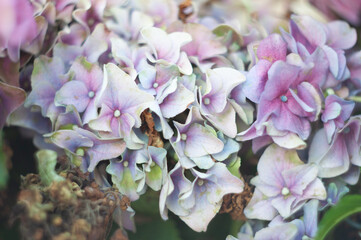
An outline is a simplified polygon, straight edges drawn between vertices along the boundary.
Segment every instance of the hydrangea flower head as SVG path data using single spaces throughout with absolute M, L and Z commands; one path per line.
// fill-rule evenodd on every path
M 124 137 L 128 136 L 133 126 L 140 127 L 141 124 L 140 115 L 149 105 L 154 99 L 151 95 L 141 91 L 131 77 L 115 65 L 110 63 L 105 66 L 104 71 L 104 78 L 103 87 L 98 100 L 96 102 L 96 106 L 101 108 L 99 116 L 95 119 L 89 122 L 89 125 L 92 129 L 100 131 L 109 132 L 116 137 Z

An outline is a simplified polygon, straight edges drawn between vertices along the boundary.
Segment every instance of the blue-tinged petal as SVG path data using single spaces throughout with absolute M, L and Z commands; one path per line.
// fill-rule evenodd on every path
M 290 216 L 293 212 L 291 208 L 292 204 L 295 202 L 296 198 L 296 197 L 291 195 L 289 196 L 279 196 L 271 200 L 272 205 L 279 213 L 283 218 L 286 218 Z
M 166 149 L 149 146 L 148 149 L 150 160 L 146 165 L 144 168 L 145 172 L 145 180 L 148 186 L 154 190 L 154 191 L 158 191 L 162 188 L 161 187 L 166 180 L 167 174 L 167 170 L 166 157 L 167 151 L 165 150 Z
M 234 109 L 231 104 L 228 101 L 223 111 L 219 113 L 206 114 L 205 116 L 207 120 L 209 120 L 215 127 L 226 135 L 231 138 L 234 138 L 237 134 L 236 117 L 236 113 Z
M 72 129 L 73 126 L 77 126 L 79 127 L 83 126 L 80 116 L 78 112 L 73 105 L 70 105 L 66 107 L 66 111 L 63 113 L 59 114 L 54 127 L 55 130 L 66 129 Z
M 216 160 L 221 161 L 225 160 L 226 159 L 232 154 L 238 152 L 240 149 L 240 144 L 233 140 L 233 139 L 226 137 L 224 137 L 223 133 L 219 132 L 218 131 L 217 135 L 220 140 L 224 143 L 224 147 L 222 151 L 219 153 L 214 154 L 212 155 Z
M 282 174 L 283 171 L 303 164 L 303 163 L 299 158 L 296 151 L 292 150 L 287 150 L 277 146 L 277 145 L 273 144 L 267 148 L 261 157 L 258 164 L 257 169 L 260 177 L 263 182 L 277 186 L 281 189 L 284 183 L 284 180 Z
M 57 58 L 50 58 L 42 56 L 34 60 L 34 68 L 31 79 L 32 91 L 28 96 L 25 102 L 25 107 L 29 107 L 33 105 L 38 105 L 41 109 L 42 115 L 50 118 L 53 124 L 55 123 L 55 120 L 59 113 L 63 112 L 64 108 L 55 106 L 54 100 L 56 92 L 63 86 L 67 79 L 65 75 L 65 68 L 63 63 L 61 59 Z
M 186 88 L 182 84 L 178 83 L 176 91 L 175 91 L 167 96 L 159 105 L 163 115 L 165 118 L 169 118 L 174 117 L 182 112 L 187 109 L 190 104 L 194 102 L 195 98 L 194 93 Z
M 284 223 L 286 224 L 282 224 L 270 227 L 265 228 L 257 232 L 254 239 L 257 240 L 294 240 L 297 235 L 298 229 L 296 225 L 292 223 Z
M 51 132 L 52 127 L 49 119 L 42 116 L 41 112 L 35 112 L 32 111 L 28 108 L 26 108 L 22 105 L 9 116 L 8 121 L 9 125 L 17 126 L 30 129 L 40 134 L 43 134 Z
M 318 211 L 319 201 L 317 200 L 312 200 L 305 204 L 304 209 L 304 217 L 303 221 L 305 226 L 305 233 L 310 237 L 316 237 L 318 218 Z
M 276 209 L 272 206 L 271 201 L 256 188 L 252 198 L 244 210 L 244 212 L 245 216 L 249 219 L 255 219 L 266 220 L 270 221 L 271 220 L 278 214 Z
M 189 158 L 201 169 L 208 169 L 214 166 L 215 162 L 210 155 L 206 155 L 204 156 L 199 157 L 195 157 Z
M 95 102 L 96 106 L 101 107 L 101 112 L 97 119 L 95 119 L 89 122 L 90 127 L 96 130 L 111 131 L 114 136 L 124 137 L 128 136 L 133 126 L 140 127 L 141 123 L 140 114 L 148 107 L 149 107 L 154 99 L 153 96 L 144 92 L 139 89 L 133 79 L 114 64 L 106 64 L 104 72 L 104 80 L 102 89 L 100 94 L 101 96 Z
M 93 146 L 94 144 L 92 140 L 85 136 L 73 130 L 59 130 L 49 136 L 52 142 L 56 145 L 73 153 L 74 154 L 76 154 L 78 148 L 89 148 Z M 83 154 L 84 156 L 84 150 L 83 152 L 82 156 Z
M 90 99 L 88 95 L 88 89 L 84 82 L 74 80 L 76 81 L 72 81 L 65 83 L 63 87 L 56 93 L 55 97 L 55 101 L 58 106 L 62 106 L 73 105 L 79 112 L 83 112 L 85 110 L 89 103 Z
M 184 150 L 186 155 L 190 157 L 200 157 L 205 155 L 210 154 L 218 153 L 222 151 L 224 145 L 222 141 L 211 131 L 205 127 L 197 123 L 191 125 L 186 134 L 185 146 Z
M 184 194 L 192 189 L 192 183 L 184 176 L 184 172 L 183 167 L 182 169 L 178 163 L 169 173 L 170 179 L 169 179 L 171 182 L 166 183 L 163 188 L 161 192 L 161 197 L 164 193 L 163 200 L 166 198 L 165 204 L 168 209 L 174 213 L 179 216 L 185 216 L 190 213 L 190 209 L 184 209 L 179 203 L 179 198 Z M 167 185 L 169 186 L 167 189 Z

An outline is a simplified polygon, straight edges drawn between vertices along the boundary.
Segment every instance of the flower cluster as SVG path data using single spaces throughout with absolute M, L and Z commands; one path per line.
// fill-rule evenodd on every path
M 2 14 L 10 24 L 0 26 L 0 105 L 1 109 L 0 128 L 6 123 L 33 130 L 34 144 L 41 149 L 51 149 L 68 158 L 72 167 L 78 167 L 103 187 L 113 186 L 134 202 L 149 189 L 159 192 L 159 208 L 161 217 L 166 220 L 170 210 L 195 231 L 206 231 L 208 224 L 220 210 L 224 195 L 242 193 L 245 183 L 239 171 L 241 158 L 246 162 L 248 157 L 239 155 L 243 143 L 252 140 L 251 156 L 259 156 L 256 173 L 242 171 L 254 176 L 250 182 L 255 188 L 253 195 L 244 212 L 247 219 L 254 219 L 242 226 L 239 239 L 281 239 L 301 239 L 314 237 L 317 229 L 317 208 L 336 204 L 339 198 L 348 191 L 346 184 L 355 184 L 360 176 L 361 116 L 351 116 L 355 106 L 355 98 L 361 87 L 361 57 L 354 47 L 358 33 L 346 22 L 337 20 L 324 23 L 306 15 L 292 15 L 286 28 L 285 19 L 278 23 L 262 26 L 267 17 L 260 13 L 258 23 L 250 19 L 237 25 L 237 18 L 226 9 L 215 4 L 205 15 L 208 1 L 194 3 L 182 11 L 175 0 L 144 1 L 98 0 L 45 0 L 41 1 L 5 0 L 0 3 L 0 12 L 10 10 L 12 14 Z M 229 5 L 237 10 L 237 1 L 227 1 Z M 123 215 L 130 216 L 133 210 L 129 207 Z M 274 33 L 274 26 L 283 26 L 278 33 Z M 262 223 L 264 228 L 254 227 L 257 221 Z M 294 218 L 300 215 L 304 209 L 304 219 Z M 271 221 L 266 227 L 263 221 Z

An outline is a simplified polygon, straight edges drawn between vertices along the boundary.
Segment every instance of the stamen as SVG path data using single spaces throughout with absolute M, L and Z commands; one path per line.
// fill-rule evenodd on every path
M 115 110 L 113 115 L 115 116 L 113 117 L 117 117 L 116 118 L 120 116 L 121 114 L 119 110 L 117 110 L 119 109 Z
M 286 97 L 288 96 L 282 95 L 280 98 L 282 102 L 287 102 L 288 98 Z
M 286 187 L 284 187 L 281 192 L 283 196 L 284 195 L 285 196 L 289 194 L 290 192 L 288 188 Z
M 210 99 L 209 98 L 205 98 L 203 101 L 205 105 L 209 105 L 210 103 Z
M 88 21 L 88 25 L 91 26 L 95 23 L 95 20 L 92 18 L 91 17 Z
M 187 139 L 187 134 L 183 133 L 181 135 L 181 139 L 184 141 L 188 140 Z
M 96 95 L 95 94 L 93 91 L 89 91 L 88 93 L 88 97 L 91 98 L 92 98 Z

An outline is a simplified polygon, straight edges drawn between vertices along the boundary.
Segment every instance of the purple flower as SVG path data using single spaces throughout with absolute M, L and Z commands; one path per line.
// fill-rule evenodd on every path
M 319 168 L 318 176 L 322 178 L 331 178 L 345 174 L 349 171 L 356 175 L 349 175 L 349 183 L 356 183 L 358 179 L 361 165 L 361 159 L 359 151 L 361 145 L 360 130 L 360 126 L 361 120 L 360 116 L 354 116 L 346 123 L 344 127 L 337 131 L 332 139 L 331 143 L 328 142 L 326 130 L 324 129 L 319 130 L 314 137 L 309 150 L 309 162 L 317 164 Z
M 192 37 L 192 41 L 183 46 L 181 50 L 187 53 L 191 62 L 197 65 L 202 71 L 210 68 L 216 62 L 212 62 L 212 58 L 214 58 L 226 53 L 227 49 L 212 31 L 205 26 L 197 23 L 192 23 L 182 24 L 178 21 L 177 24 L 173 24 L 170 29 L 170 31 L 177 31 L 189 33 Z
M 186 208 L 187 206 L 184 207 L 179 203 L 180 197 L 190 190 L 192 188 L 192 184 L 184 175 L 184 170 L 179 163 L 168 173 L 168 174 L 165 182 L 160 193 L 159 203 L 160 215 L 164 220 L 168 219 L 168 209 L 172 211 L 175 214 L 179 216 L 185 216 L 189 213 L 189 209 Z
M 120 192 L 128 197 L 131 201 L 135 201 L 139 198 L 140 194 L 144 193 L 145 189 L 144 181 L 145 173 L 137 167 L 137 163 L 146 162 L 146 154 L 144 150 L 145 149 L 134 151 L 127 149 L 122 155 L 122 160 L 113 159 L 110 163 L 106 169 L 107 173 L 111 174 L 112 178 L 112 182 L 116 185 Z
M 59 58 L 55 57 L 54 58 L 50 58 L 43 56 L 41 56 L 35 60 L 34 64 L 34 68 L 31 80 L 32 91 L 28 96 L 25 102 L 25 107 L 29 107 L 35 105 L 41 107 L 41 112 L 44 117 L 49 117 L 54 125 L 58 115 L 66 109 L 63 107 L 56 106 L 54 100 L 56 92 L 65 84 L 69 77 L 70 76 L 65 75 L 66 71 L 63 61 Z
M 292 223 L 296 224 L 298 228 L 298 233 L 296 239 L 307 239 L 307 238 L 311 239 L 316 237 L 318 220 L 318 213 L 319 201 L 314 199 L 304 205 L 303 209 L 304 211 L 304 215 L 302 220 L 300 219 L 293 220 Z
M 240 179 L 234 176 L 229 172 L 224 164 L 220 163 L 217 163 L 204 174 L 193 169 L 191 171 L 195 178 L 190 186 L 189 181 L 185 180 L 182 171 L 178 166 L 170 176 L 168 185 L 162 189 L 161 198 L 165 198 L 167 200 L 161 199 L 160 203 L 165 204 L 168 209 L 179 215 L 182 220 L 195 231 L 206 231 L 207 227 L 209 223 L 220 209 L 222 202 L 223 196 L 230 193 L 242 193 L 244 185 Z M 160 209 L 164 209 L 164 206 L 160 205 Z M 169 185 L 173 185 L 173 187 L 169 187 Z
M 107 20 L 105 23 L 108 29 L 112 31 L 120 36 L 124 39 L 130 41 L 137 41 L 140 36 L 140 32 L 142 28 L 151 27 L 154 25 L 153 19 L 146 14 L 137 10 L 114 7 L 109 9 L 111 19 Z
M 190 104 L 194 102 L 195 98 L 194 93 L 194 83 L 192 78 L 184 76 L 183 77 L 179 77 L 180 74 L 177 67 L 173 65 L 171 66 L 165 66 L 157 64 L 155 67 L 148 67 L 144 70 L 139 73 L 139 78 L 141 85 L 142 89 L 147 92 L 154 95 L 158 104 L 163 117 L 168 118 L 174 117 L 179 114 L 183 112 L 187 109 Z
M 217 134 L 213 128 L 205 124 L 201 116 L 197 107 L 192 107 L 187 118 L 185 123 L 183 124 L 176 122 L 174 124 L 177 130 L 177 136 L 171 139 L 171 143 L 178 157 L 182 167 L 189 168 L 197 166 L 203 169 L 207 169 L 213 166 L 214 162 L 209 154 L 214 154 L 219 153 L 223 150 L 224 146 L 223 142 L 217 137 Z
M 327 199 L 323 201 L 321 201 L 321 208 L 322 210 L 328 206 L 335 206 L 342 197 L 350 191 L 350 189 L 346 186 L 346 182 L 345 182 L 341 179 L 334 179 L 330 180 L 333 181 L 328 185 L 327 192 Z
M 268 239 L 277 240 L 282 240 L 286 239 L 291 240 L 312 239 L 315 237 L 317 229 L 318 210 L 319 200 L 312 200 L 304 205 L 304 215 L 303 219 L 296 219 L 290 222 L 286 222 L 279 216 L 275 218 L 269 223 L 268 227 L 264 228 L 257 232 L 256 231 L 255 237 L 250 239 L 259 240 L 270 240 Z
M 353 102 L 344 100 L 335 95 L 330 95 L 326 98 L 325 103 L 325 109 L 322 115 L 321 119 L 324 123 L 324 127 L 327 135 L 328 142 L 330 143 L 334 134 L 336 130 L 341 128 L 344 126 L 344 122 L 349 118 L 355 105 L 355 103 Z
M 154 99 L 152 96 L 140 90 L 130 76 L 124 72 L 115 65 L 110 63 L 105 66 L 103 87 L 98 100 L 96 102 L 96 106 L 101 108 L 99 116 L 95 119 L 89 122 L 90 127 L 95 130 L 109 132 L 114 136 L 123 138 L 128 136 L 133 127 L 140 127 L 141 123 L 140 114 L 147 108 Z
M 177 67 L 173 65 L 169 66 L 165 66 L 157 64 L 153 67 L 149 66 L 139 73 L 139 82 L 140 80 L 142 90 L 143 90 L 159 98 L 166 97 L 165 95 L 170 91 L 165 90 L 171 85 L 172 85 L 172 89 L 176 88 L 171 84 L 176 81 L 177 77 L 181 75 L 180 74 Z
M 168 93 L 165 93 L 166 97 L 162 96 L 159 100 L 158 98 L 159 106 L 161 110 L 163 117 L 168 118 L 174 117 L 179 114 L 183 112 L 194 102 L 195 98 L 195 96 L 193 92 L 188 89 L 177 79 L 176 86 L 176 88 L 171 89 L 171 87 L 167 88 Z
M 193 70 L 186 53 L 180 50 L 182 46 L 188 43 L 192 40 L 191 36 L 187 33 L 183 32 L 175 32 L 168 34 L 163 30 L 159 28 L 153 27 L 144 28 L 141 33 L 145 41 L 151 49 L 151 53 L 147 55 L 148 60 L 154 63 L 159 63 L 165 65 L 177 65 L 180 72 L 186 75 L 190 75 Z
M 89 33 L 93 31 L 95 27 L 98 23 L 102 22 L 103 18 L 103 14 L 106 6 L 106 0 L 83 0 L 85 1 L 80 1 L 78 5 L 77 4 L 77 9 L 73 12 L 73 16 L 75 20 L 79 22 L 80 24 L 86 28 Z
M 272 34 L 260 42 L 257 48 L 257 55 L 258 61 L 256 65 L 251 68 L 247 75 L 247 80 L 244 86 L 244 91 L 247 98 L 256 103 L 258 103 L 262 92 L 263 92 L 268 78 L 267 72 L 275 61 L 280 60 L 286 60 L 287 50 L 287 45 L 286 43 L 279 34 Z
M 107 51 L 108 47 L 108 43 L 107 42 L 112 35 L 112 34 L 108 32 L 103 24 L 98 24 L 92 33 L 88 36 L 84 42 L 83 42 L 82 38 L 80 41 L 75 41 L 79 44 L 73 45 L 66 44 L 62 43 L 55 44 L 53 51 L 53 55 L 58 57 L 62 59 L 65 64 L 70 66 L 74 61 L 77 57 L 82 56 L 86 57 L 87 61 L 93 63 L 97 62 L 102 54 Z M 80 30 L 75 29 L 76 32 Z
M 23 107 L 25 106 L 23 105 L 19 107 L 9 116 L 7 122 L 8 120 L 9 125 L 14 126 L 18 126 L 24 128 L 30 129 L 40 134 L 45 134 L 51 132 L 52 128 L 51 122 L 48 118 L 42 117 L 41 112 L 35 111 L 31 111 L 31 109 Z
M 124 151 L 126 147 L 124 141 L 120 139 L 101 139 L 93 133 L 91 132 L 75 126 L 72 130 L 59 130 L 49 135 L 52 142 L 56 145 L 68 151 L 73 163 L 78 166 L 81 166 L 82 170 L 85 171 L 93 172 L 96 166 L 100 161 L 109 159 L 117 157 L 121 155 Z
M 102 83 L 103 79 L 103 75 L 102 71 L 98 65 L 89 63 L 84 57 L 80 57 L 75 61 L 70 70 L 70 74 L 73 76 L 73 80 L 66 83 L 62 87 L 56 94 L 55 99 L 56 104 L 61 105 L 73 105 L 80 113 L 84 112 L 83 116 L 83 120 L 84 124 L 97 117 L 97 109 L 95 106 L 95 100 L 100 90 Z
M 347 56 L 347 65 L 350 71 L 350 80 L 356 88 L 355 90 L 359 91 L 361 87 L 361 51 L 357 51 L 352 53 Z
M 240 149 L 240 144 L 235 141 L 231 138 L 226 137 L 222 132 L 217 132 L 217 135 L 219 139 L 223 142 L 224 146 L 223 150 L 220 152 L 212 155 L 213 158 L 218 161 L 225 161 L 230 160 L 230 158 L 233 154 L 237 154 Z
M 18 62 L 20 57 L 20 50 L 21 46 L 27 44 L 36 37 L 37 31 L 37 26 L 34 17 L 34 10 L 30 2 L 26 0 L 3 0 L 0 4 L 0 21 L 7 24 L 1 24 L 0 29 L 0 54 L 5 49 L 7 49 L 7 53 L 10 59 L 14 62 Z
M 343 51 L 350 48 L 356 43 L 357 36 L 356 35 L 356 30 L 350 27 L 346 22 L 340 21 L 335 21 L 325 24 L 320 23 L 308 16 L 301 16 L 293 15 L 291 18 L 290 27 L 291 37 L 284 33 L 284 38 L 287 39 L 292 52 L 298 53 L 306 51 L 311 54 L 319 47 L 323 50 L 327 57 L 329 64 L 329 69 L 332 74 L 332 78 L 339 80 L 345 80 L 350 74 L 346 64 L 346 59 Z
M 302 238 L 297 238 L 298 229 L 296 224 L 290 222 L 288 223 L 283 223 L 271 224 L 267 227 L 262 229 L 255 234 L 254 240 L 291 240 L 300 239 Z
M 111 55 L 114 61 L 119 64 L 122 69 L 134 78 L 144 70 L 148 70 L 147 69 L 149 65 L 148 65 L 146 57 L 147 47 L 139 47 L 135 45 L 130 45 L 124 40 L 120 38 L 111 38 Z
M 212 124 L 226 135 L 232 138 L 236 136 L 237 132 L 237 128 L 235 119 L 236 117 L 236 113 L 232 106 L 228 101 L 228 97 L 233 89 L 240 84 L 245 81 L 244 75 L 240 72 L 231 68 L 216 68 L 207 70 L 206 76 L 207 78 L 206 87 L 204 92 L 200 91 L 201 95 L 200 98 L 200 111 L 203 116 L 212 123 Z
M 154 0 L 150 2 L 151 1 L 145 0 L 134 0 L 130 3 L 133 8 L 137 9 L 146 14 L 152 17 L 155 25 L 156 27 L 163 28 L 168 26 L 172 23 L 173 23 L 178 20 L 177 19 L 178 9 L 176 1 L 166 0 Z
M 271 220 L 279 213 L 283 218 L 287 218 L 299 209 L 310 199 L 318 199 L 322 200 L 326 198 L 326 191 L 321 180 L 317 178 L 318 169 L 316 164 L 304 164 L 299 158 L 295 150 L 288 150 L 281 148 L 276 145 L 271 145 L 264 152 L 259 161 L 257 168 L 259 175 L 252 179 L 251 183 L 257 187 L 254 195 L 245 210 L 245 215 L 250 219 L 255 218 L 265 220 Z
M 253 123 L 254 115 L 254 110 L 255 110 L 251 103 L 247 102 L 246 99 L 244 86 L 247 81 L 235 87 L 232 91 L 228 100 L 229 101 L 236 112 L 238 117 L 246 124 L 249 125 Z
M 72 13 L 74 9 L 76 4 L 77 4 L 78 0 L 57 0 L 55 3 L 56 14 L 56 18 L 57 20 L 61 20 L 67 23 L 70 23 L 72 20 Z
M 147 162 L 143 164 L 143 168 L 145 173 L 145 181 L 147 185 L 155 191 L 159 191 L 161 188 L 164 182 L 166 181 L 168 172 L 167 167 L 167 161 L 166 157 L 167 151 L 165 150 L 166 149 L 149 146 L 148 149 L 148 154 L 149 158 Z
M 308 71 L 301 71 L 304 69 L 279 60 L 273 64 L 268 73 L 268 79 L 258 105 L 257 119 L 248 130 L 238 134 L 238 140 L 247 140 L 268 135 L 281 146 L 288 148 L 292 148 L 306 146 L 302 141 L 307 139 L 311 131 L 310 121 L 316 121 L 321 110 L 321 98 L 319 92 L 313 85 L 308 82 Z M 292 139 L 291 143 L 284 140 L 285 135 L 288 140 Z M 283 137 L 280 139 L 273 139 L 276 137 Z
M 56 131 L 62 129 L 72 129 L 74 126 L 83 127 L 83 124 L 79 113 L 74 106 L 75 105 L 68 105 L 66 108 L 65 112 L 59 114 L 57 120 L 53 129 Z
M 328 18 L 333 19 L 339 19 L 340 17 L 357 26 L 360 26 L 361 22 L 361 7 L 358 1 L 359 0 L 331 0 L 333 1 L 325 0 L 311 0 L 312 5 L 313 4 L 320 10 L 325 14 L 326 14 Z

